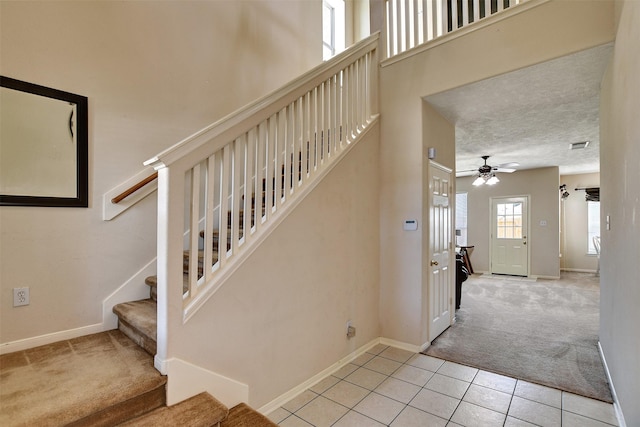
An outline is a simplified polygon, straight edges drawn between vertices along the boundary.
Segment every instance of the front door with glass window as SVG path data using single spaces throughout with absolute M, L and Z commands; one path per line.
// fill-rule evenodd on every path
M 528 223 L 527 219 L 528 207 L 528 197 L 492 198 L 491 251 L 491 274 L 499 274 L 525 276 L 529 275 L 528 254 Z

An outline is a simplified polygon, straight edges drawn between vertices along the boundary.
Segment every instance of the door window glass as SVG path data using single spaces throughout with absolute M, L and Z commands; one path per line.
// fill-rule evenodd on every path
M 514 203 L 498 203 L 496 207 L 497 222 L 497 239 L 521 239 L 523 234 L 522 231 L 522 203 L 518 202 Z

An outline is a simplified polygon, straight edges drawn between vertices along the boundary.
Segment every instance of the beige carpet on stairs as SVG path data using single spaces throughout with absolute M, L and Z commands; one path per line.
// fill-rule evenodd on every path
M 277 425 L 266 417 L 258 412 L 254 410 L 244 403 L 241 403 L 230 409 L 228 418 L 221 423 L 221 427 L 272 427 Z
M 216 425 L 227 418 L 229 411 L 227 407 L 209 394 L 205 392 L 199 394 L 170 407 L 164 406 L 144 415 L 121 424 L 120 427 L 167 427 L 171 426 L 190 427 L 208 427 Z
M 590 273 L 563 273 L 560 280 L 538 280 L 534 282 L 511 279 L 507 276 L 500 278 L 485 278 L 481 276 L 473 276 L 463 283 L 462 305 L 456 314 L 456 322 L 433 342 L 425 354 L 496 373 L 563 390 L 612 403 L 612 398 L 598 347 L 599 313 L 599 279 Z
M 112 330 L 0 356 L 0 426 L 58 426 L 73 423 L 77 425 L 111 425 L 141 414 L 164 404 L 166 379 L 153 366 L 153 358 L 118 330 Z

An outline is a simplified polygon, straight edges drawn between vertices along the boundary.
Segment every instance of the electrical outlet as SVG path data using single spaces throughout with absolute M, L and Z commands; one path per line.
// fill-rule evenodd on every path
M 15 307 L 29 305 L 30 303 L 30 296 L 29 287 L 24 287 L 20 288 L 13 288 L 13 306 Z

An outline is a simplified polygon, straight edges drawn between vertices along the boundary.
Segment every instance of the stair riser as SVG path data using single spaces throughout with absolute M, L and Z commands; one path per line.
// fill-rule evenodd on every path
M 150 412 L 166 405 L 166 389 L 164 385 L 134 398 L 112 406 L 78 421 L 65 425 L 68 427 L 108 427 L 117 425 Z
M 144 349 L 148 353 L 153 356 L 155 356 L 157 348 L 156 341 L 140 333 L 137 329 L 121 318 L 119 318 L 118 325 L 118 329 L 138 345 Z

